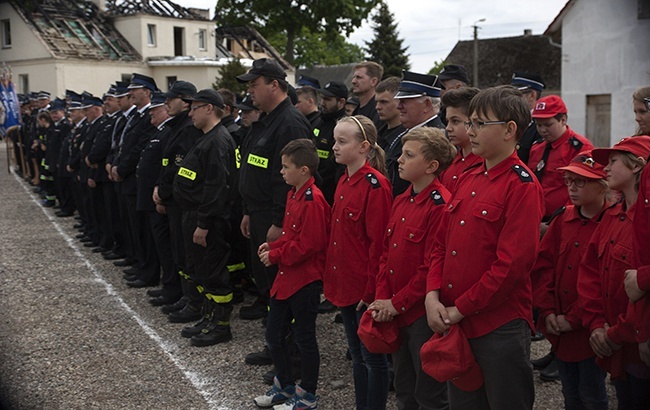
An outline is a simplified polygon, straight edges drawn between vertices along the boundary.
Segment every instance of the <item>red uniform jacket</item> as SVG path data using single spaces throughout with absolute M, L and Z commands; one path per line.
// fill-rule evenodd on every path
M 552 149 L 544 166 L 544 172 L 540 182 L 542 186 L 544 194 L 545 211 L 544 215 L 548 217 L 559 208 L 569 203 L 569 199 L 567 190 L 563 180 L 565 172 L 556 168 L 567 166 L 574 157 L 580 152 L 593 149 L 593 144 L 586 138 L 576 133 L 567 126 L 566 132 L 559 138 L 555 141 L 551 143 Z M 545 140 L 533 145 L 530 151 L 530 157 L 528 163 L 529 168 L 534 171 L 539 167 L 547 144 Z
M 270 262 L 278 264 L 278 272 L 272 286 L 270 294 L 278 300 L 283 300 L 287 299 L 309 283 L 322 279 L 322 274 L 325 264 L 331 209 L 320 190 L 316 187 L 313 176 L 297 193 L 294 187 L 288 192 L 284 218 L 282 236 L 276 241 L 269 243 L 270 249 L 269 256 Z
M 451 196 L 449 192 L 436 178 L 420 193 L 413 195 L 412 188 L 395 198 L 384 241 L 384 245 L 377 282 L 376 299 L 391 299 L 394 307 L 400 314 L 396 318 L 401 327 L 409 325 L 425 314 L 424 299 L 426 295 L 426 278 L 429 267 L 425 261 L 432 250 L 435 235 L 437 234 L 441 217 Z
M 624 204 L 620 203 L 607 210 L 591 238 L 579 268 L 578 285 L 579 303 L 583 310 L 583 323 L 591 332 L 598 328 L 604 328 L 605 323 L 609 324 L 607 335 L 611 341 L 618 345 L 622 345 L 621 349 L 614 351 L 612 356 L 597 360 L 598 364 L 615 378 L 624 376 L 624 364 L 641 363 L 633 323 L 633 314 L 629 300 L 624 288 L 624 272 L 632 267 L 632 233 L 634 222 L 634 206 L 626 212 L 623 208 Z
M 562 214 L 553 219 L 547 232 L 541 242 L 540 249 L 535 266 L 531 274 L 533 279 L 534 305 L 540 312 L 538 328 L 545 333 L 558 358 L 567 362 L 577 362 L 595 356 L 589 344 L 590 330 L 582 326 L 582 313 L 578 303 L 577 282 L 580 262 L 587 248 L 587 244 L 605 211 L 589 220 L 581 217 L 578 208 L 570 204 Z M 559 336 L 546 334 L 545 317 L 552 313 L 558 315 L 565 315 L 573 330 Z M 607 204 L 605 209 L 611 205 Z
M 645 167 L 642 174 L 639 186 L 638 198 L 636 204 L 635 216 L 633 249 L 634 253 L 634 265 L 637 269 L 637 281 L 640 289 L 646 292 L 645 296 L 640 299 L 633 304 L 633 308 L 635 313 L 635 326 L 637 333 L 637 342 L 644 342 L 650 339 L 650 167 Z
M 483 164 L 468 171 L 460 178 L 456 192 L 447 208 L 440 225 L 443 234 L 437 236 L 427 279 L 427 291 L 440 290 L 440 301 L 446 306 L 456 306 L 464 317 L 459 323 L 468 338 L 480 337 L 515 319 L 524 319 L 532 326 L 532 296 L 530 274 L 539 246 L 539 222 L 542 216 L 542 189 L 530 171 L 514 153 L 488 171 Z
M 445 186 L 452 194 L 455 193 L 458 178 L 469 168 L 483 161 L 482 158 L 470 152 L 466 157 L 463 158 L 462 151 L 459 151 L 457 156 L 454 159 L 452 163 L 440 176 L 440 180 L 443 186 Z
M 350 177 L 346 172 L 340 179 L 335 193 L 331 225 L 331 233 L 328 248 L 326 265 L 323 277 L 324 293 L 327 299 L 337 306 L 342 307 L 355 304 L 362 300 L 370 304 L 375 298 L 376 278 L 379 268 L 379 261 L 382 251 L 383 237 L 390 212 L 392 200 L 392 189 L 386 177 L 367 163 Z

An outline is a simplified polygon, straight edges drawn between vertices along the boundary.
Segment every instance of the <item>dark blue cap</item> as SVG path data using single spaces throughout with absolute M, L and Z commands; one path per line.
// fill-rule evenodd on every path
M 336 81 L 332 81 L 327 83 L 323 89 L 319 89 L 318 92 L 325 96 L 332 97 L 347 99 L 348 97 L 348 91 L 347 87 L 344 83 Z
M 133 73 L 131 79 L 130 83 L 128 87 L 129 89 L 140 88 L 147 88 L 152 91 L 156 91 L 157 87 L 154 79 L 148 76 L 141 74 L 137 73 Z
M 254 106 L 254 105 L 250 96 L 250 94 L 246 94 L 246 95 L 243 100 L 239 103 L 234 106 L 244 111 L 250 111 L 258 109 Z
M 398 99 L 415 98 L 424 96 L 435 97 L 440 97 L 440 93 L 441 89 L 438 81 L 438 77 L 434 75 L 421 74 L 403 70 L 403 77 L 397 92 L 394 98 Z
M 82 108 L 89 108 L 93 106 L 98 106 L 102 107 L 103 103 L 102 99 L 91 95 L 85 95 L 82 101 Z
M 128 89 L 129 83 L 127 82 L 121 81 L 117 81 L 116 84 L 116 97 L 122 97 L 128 95 Z
M 45 91 L 39 91 L 37 94 L 37 99 L 41 100 L 42 99 L 49 99 L 51 98 L 51 94 L 49 92 Z
M 166 100 L 166 97 L 164 93 L 157 91 L 152 94 L 150 109 L 151 108 L 155 108 L 164 105 Z
M 57 98 L 50 104 L 49 111 L 58 111 L 56 110 L 64 111 L 66 108 L 66 102 L 59 98 Z
M 545 86 L 544 82 L 540 75 L 521 71 L 518 71 L 513 74 L 512 80 L 510 84 L 516 87 L 520 90 L 533 89 L 538 91 L 541 93 Z
M 297 86 L 299 87 L 306 86 L 310 86 L 316 89 L 320 89 L 320 84 L 318 79 L 305 75 L 300 75 L 300 76 L 297 82 Z
M 461 65 L 449 64 L 450 65 L 445 65 L 442 69 L 439 74 L 439 80 L 444 81 L 452 79 L 456 79 L 466 84 L 470 83 L 465 67 Z

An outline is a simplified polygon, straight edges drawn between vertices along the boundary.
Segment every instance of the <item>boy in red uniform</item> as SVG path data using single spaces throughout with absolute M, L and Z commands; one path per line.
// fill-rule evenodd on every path
M 579 301 L 583 311 L 582 320 L 584 326 L 590 329 L 590 345 L 597 357 L 596 362 L 610 374 L 616 390 L 619 409 L 645 409 L 650 401 L 650 368 L 641 359 L 637 341 L 635 313 L 624 287 L 624 276 L 626 271 L 632 268 L 634 259 L 632 248 L 634 226 L 638 223 L 635 215 L 640 175 L 650 154 L 650 136 L 637 136 L 623 139 L 609 149 L 601 148 L 591 151 L 595 160 L 605 165 L 610 189 L 621 192 L 621 201 L 606 212 L 591 238 L 579 268 L 578 285 Z
M 561 381 L 566 410 L 586 408 L 608 410 L 608 401 L 605 385 L 606 373 L 595 363 L 595 355 L 589 345 L 590 330 L 582 326 L 581 320 L 582 316 L 578 301 L 577 288 L 578 268 L 587 246 L 588 241 L 610 204 L 610 194 L 604 167 L 593 159 L 589 150 L 581 153 L 566 166 L 558 169 L 565 171 L 564 181 L 573 204 L 561 208 L 551 220 L 548 231 L 542 239 L 536 264 L 532 272 L 534 295 L 534 305 L 540 312 L 538 328 L 543 331 L 552 345 Z
M 286 183 L 294 187 L 288 192 L 282 234 L 278 240 L 260 245 L 258 252 L 261 261 L 266 267 L 277 263 L 279 271 L 271 288 L 270 310 L 266 330 L 266 341 L 277 372 L 273 386 L 266 394 L 255 398 L 255 404 L 262 407 L 317 409 L 318 398 L 315 394 L 317 386 L 320 359 L 316 336 L 316 319 L 318 305 L 320 301 L 321 276 L 325 263 L 331 208 L 315 184 L 313 175 L 318 168 L 319 158 L 313 142 L 305 138 L 289 142 L 281 151 L 282 175 Z M 289 348 L 286 340 L 292 319 L 296 320 L 292 326 L 295 341 L 300 351 L 301 363 L 301 386 L 296 386 L 292 374 Z
M 447 135 L 452 144 L 457 147 L 458 153 L 449 167 L 440 174 L 440 182 L 453 194 L 455 191 L 457 181 L 461 174 L 474 165 L 482 161 L 482 158 L 472 153 L 472 147 L 464 125 L 468 120 L 468 109 L 471 99 L 481 90 L 471 87 L 464 87 L 456 89 L 448 90 L 442 96 L 442 103 L 446 110 L 446 115 L 447 123 L 446 127 Z
M 431 260 L 427 281 L 426 311 L 429 325 L 438 334 L 444 334 L 452 324 L 459 323 L 469 342 L 473 355 L 483 374 L 485 385 L 474 391 L 464 391 L 448 382 L 450 403 L 454 409 L 531 409 L 534 401 L 533 371 L 529 362 L 532 307 L 530 274 L 539 246 L 539 222 L 542 216 L 542 189 L 527 167 L 519 159 L 514 148 L 530 121 L 530 112 L 518 90 L 510 86 L 500 86 L 481 91 L 472 100 L 469 107 L 470 120 L 466 125 L 474 153 L 485 159 L 482 164 L 464 173 L 458 181 L 457 189 L 443 216 Z
M 405 135 L 402 139 L 402 154 L 398 160 L 400 178 L 411 183 L 411 187 L 395 199 L 384 240 L 384 245 L 377 282 L 376 299 L 368 309 L 373 311 L 374 320 L 380 322 L 395 320 L 400 328 L 401 344 L 398 351 L 393 353 L 394 385 L 399 408 L 448 409 L 448 404 L 446 384 L 437 381 L 423 371 L 420 361 L 420 347 L 434 335 L 427 324 L 424 305 L 426 277 L 429 268 L 425 260 L 431 251 L 442 214 L 451 196 L 449 192 L 440 182 L 437 177 L 453 160 L 457 151 L 439 128 L 421 127 Z
M 563 181 L 564 172 L 557 169 L 565 166 L 580 152 L 593 149 L 593 144 L 586 138 L 573 131 L 567 124 L 567 108 L 562 99 L 556 95 L 549 95 L 538 100 L 533 110 L 532 115 L 539 133 L 543 137 L 543 141 L 534 144 L 531 149 L 528 165 L 534 172 L 543 189 L 545 206 L 544 221 L 548 220 L 555 211 L 569 202 L 567 191 Z

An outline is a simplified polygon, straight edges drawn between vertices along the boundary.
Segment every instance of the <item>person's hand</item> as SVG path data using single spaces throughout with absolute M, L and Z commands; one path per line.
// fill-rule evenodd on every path
M 453 307 L 449 307 L 445 308 L 447 309 L 448 316 L 451 322 L 451 324 L 456 324 L 460 322 L 464 317 L 459 311 L 456 306 L 451 306 Z
M 193 243 L 197 244 L 203 247 L 207 247 L 207 243 L 206 238 L 207 238 L 208 230 L 197 227 L 193 235 Z
M 606 328 L 596 328 L 591 334 L 589 341 L 591 347 L 594 352 L 599 358 L 608 357 L 613 353 L 612 349 L 607 341 Z
M 540 226 L 540 240 L 543 238 L 547 231 L 549 227 L 550 226 L 545 223 L 541 223 Z
M 437 291 L 433 291 L 428 293 L 425 299 L 425 305 L 427 317 L 427 322 L 429 326 L 435 333 L 442 334 L 449 330 L 451 321 L 444 305 L 439 301 Z
M 260 255 L 264 252 L 266 252 L 270 251 L 270 247 L 268 243 L 269 242 L 264 242 L 266 243 L 261 244 L 258 249 L 258 255 Z
M 164 205 L 156 204 L 156 212 L 162 215 L 166 215 L 167 213 L 166 208 Z
M 158 186 L 155 186 L 152 195 L 152 199 L 156 205 L 162 205 L 162 201 L 158 194 Z
M 645 295 L 645 292 L 640 289 L 638 285 L 637 276 L 637 270 L 633 269 L 631 270 L 626 270 L 624 282 L 625 290 L 629 298 L 631 303 L 634 303 Z
M 118 174 L 116 165 L 111 168 L 111 172 L 113 180 L 113 181 L 118 182 L 119 182 L 123 181 L 122 177 Z
M 272 242 L 280 238 L 280 237 L 282 233 L 282 228 L 274 225 L 273 225 L 272 224 L 267 233 L 267 237 L 266 238 L 267 242 Z
M 240 228 L 242 235 L 246 238 L 250 239 L 250 216 L 248 215 L 243 215 L 243 216 L 242 220 L 240 224 Z
M 566 333 L 572 331 L 573 329 L 571 325 L 568 320 L 567 320 L 565 315 L 558 315 L 557 318 L 557 323 L 559 327 L 560 332 Z
M 272 264 L 270 260 L 269 255 L 270 252 L 268 250 L 260 253 L 259 254 L 260 260 L 264 265 L 266 267 L 270 267 Z
M 362 300 L 357 304 L 356 310 L 359 311 L 363 310 L 364 306 L 366 309 L 369 305 L 368 303 Z
M 93 165 L 89 160 L 89 159 L 87 155 L 84 159 L 84 161 L 88 167 L 92 168 L 92 164 Z
M 88 178 L 87 183 L 87 185 L 91 188 L 95 188 L 97 187 L 96 183 L 94 179 Z
M 559 335 L 560 333 L 560 328 L 557 322 L 557 316 L 553 313 L 552 313 L 545 317 L 545 321 L 546 329 L 547 333 L 553 335 Z
M 69 173 L 73 173 L 74 171 L 71 167 L 70 165 L 66 165 L 66 171 Z
M 387 322 L 392 320 L 395 315 L 396 317 L 399 313 L 394 307 L 390 299 L 379 299 L 374 301 L 368 306 L 368 310 L 371 310 L 373 319 L 378 322 Z

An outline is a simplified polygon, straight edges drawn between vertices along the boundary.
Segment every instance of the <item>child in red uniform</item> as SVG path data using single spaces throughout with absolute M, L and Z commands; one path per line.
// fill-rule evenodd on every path
M 585 252 L 587 242 L 607 208 L 611 205 L 608 199 L 610 195 L 603 166 L 594 161 L 590 151 L 584 151 L 574 158 L 569 165 L 558 169 L 565 172 L 564 179 L 572 205 L 561 208 L 551 220 L 549 228 L 542 240 L 536 264 L 531 274 L 534 284 L 534 305 L 540 312 L 538 326 L 552 344 L 561 380 L 566 410 L 577 410 L 582 408 L 608 410 L 608 401 L 605 385 L 606 373 L 595 363 L 595 356 L 589 346 L 589 329 L 582 327 L 581 312 L 577 302 L 577 280 L 579 263 Z
M 481 90 L 471 87 L 464 87 L 447 91 L 442 97 L 442 103 L 446 110 L 447 125 L 445 129 L 448 137 L 452 144 L 457 147 L 458 152 L 450 166 L 440 174 L 440 181 L 453 195 L 457 181 L 461 174 L 474 165 L 482 161 L 482 158 L 472 153 L 472 147 L 464 125 L 468 120 L 468 109 L 471 99 Z
M 624 288 L 624 272 L 631 268 L 633 259 L 632 246 L 633 227 L 635 223 L 635 204 L 638 194 L 639 177 L 650 153 L 650 137 L 638 136 L 633 138 L 625 138 L 610 149 L 595 149 L 592 153 L 595 160 L 605 165 L 610 189 L 621 192 L 621 202 L 607 211 L 592 236 L 579 268 L 578 285 L 579 302 L 583 310 L 582 322 L 591 332 L 589 342 L 597 358 L 597 363 L 610 374 L 616 389 L 619 409 L 646 409 L 650 398 L 650 367 L 646 366 L 640 358 L 634 325 L 634 313 Z
M 266 394 L 255 399 L 255 404 L 261 407 L 272 407 L 287 409 L 316 409 L 318 401 L 316 394 L 320 359 L 316 336 L 316 320 L 323 270 L 325 262 L 331 210 L 322 193 L 315 184 L 313 175 L 318 167 L 319 159 L 314 143 L 306 138 L 289 142 L 281 151 L 282 175 L 286 183 L 294 187 L 288 192 L 282 234 L 278 240 L 260 245 L 258 252 L 261 261 L 266 267 L 277 263 L 279 271 L 271 288 L 270 310 L 266 330 L 266 341 L 277 372 L 273 386 Z M 286 339 L 292 319 L 294 339 L 300 351 L 301 363 L 301 386 L 296 386 L 293 378 L 289 351 Z
M 518 158 L 515 148 L 530 120 L 530 112 L 520 92 L 512 86 L 500 86 L 480 91 L 472 100 L 469 107 L 470 122 L 466 123 L 473 153 L 485 159 L 482 164 L 467 171 L 459 178 L 457 189 L 443 216 L 433 252 L 427 280 L 426 308 L 429 325 L 438 334 L 444 334 L 452 324 L 459 323 L 468 341 L 475 359 L 483 373 L 484 385 L 477 390 L 467 392 L 448 382 L 450 405 L 455 409 L 531 409 L 534 401 L 533 373 L 529 362 L 532 307 L 532 294 L 529 274 L 534 264 L 539 244 L 539 222 L 542 216 L 542 189 L 529 170 Z
M 389 182 L 380 168 L 384 166 L 383 151 L 377 144 L 377 131 L 372 121 L 362 115 L 342 118 L 334 130 L 335 143 L 333 147 L 336 162 L 346 166 L 346 171 L 339 181 L 334 198 L 331 231 L 323 280 L 325 297 L 340 309 L 350 352 L 352 357 L 356 405 L 356 409 L 385 409 L 389 382 L 389 375 L 386 355 L 369 353 L 358 337 L 357 332 L 361 315 L 375 298 L 376 277 L 378 272 L 384 236 L 392 201 L 392 190 Z
M 563 180 L 564 172 L 557 169 L 566 165 L 580 152 L 593 149 L 593 145 L 589 140 L 573 131 L 567 124 L 567 108 L 562 99 L 556 95 L 550 95 L 537 100 L 532 115 L 539 133 L 543 137 L 543 141 L 534 144 L 531 149 L 528 164 L 529 168 L 534 171 L 544 191 L 545 208 L 544 221 L 548 220 L 557 209 L 567 204 L 569 200 Z M 541 228 L 546 230 L 546 224 Z
M 411 183 L 411 188 L 395 199 L 387 228 L 377 281 L 376 300 L 369 306 L 375 320 L 381 322 L 395 320 L 400 328 L 401 342 L 399 350 L 393 354 L 394 385 L 399 408 L 448 409 L 448 404 L 446 384 L 437 381 L 423 371 L 420 361 L 420 347 L 434 335 L 427 324 L 424 303 L 428 266 L 425 260 L 430 253 L 443 211 L 451 196 L 449 192 L 440 182 L 437 177 L 452 161 L 456 154 L 456 149 L 449 141 L 442 130 L 436 128 L 422 127 L 407 133 L 402 139 L 402 154 L 398 160 L 400 178 Z

